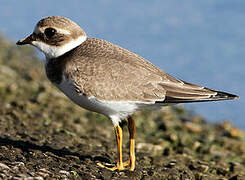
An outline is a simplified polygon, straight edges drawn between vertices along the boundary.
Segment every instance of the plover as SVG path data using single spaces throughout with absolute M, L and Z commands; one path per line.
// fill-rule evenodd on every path
M 135 112 L 139 110 L 155 108 L 160 108 L 163 106 L 184 103 L 210 101 L 238 99 L 238 96 L 224 92 L 217 91 L 204 87 L 192 84 L 173 77 L 166 73 L 143 58 L 136 54 L 104 40 L 93 38 L 88 38 L 83 30 L 74 22 L 70 19 L 58 16 L 51 16 L 43 19 L 38 22 L 32 34 L 24 39 L 18 41 L 16 45 L 22 45 L 29 44 L 34 46 L 44 53 L 46 57 L 45 64 L 46 73 L 49 80 L 68 97 L 78 105 L 88 110 L 102 114 L 108 117 L 112 122 L 114 126 L 116 137 L 118 153 L 118 160 L 115 167 L 109 167 L 100 163 L 97 165 L 112 170 L 122 170 L 128 165 L 132 172 L 135 168 L 135 123 L 131 115 Z M 129 132 L 129 160 L 125 162 L 122 161 L 122 130 L 119 123 L 123 120 L 127 120 Z

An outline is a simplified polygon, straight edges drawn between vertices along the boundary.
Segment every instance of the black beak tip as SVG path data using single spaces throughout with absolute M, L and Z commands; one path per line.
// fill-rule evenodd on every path
M 22 45 L 31 44 L 31 43 L 33 40 L 33 35 L 31 35 L 23 39 L 21 39 L 15 43 L 17 44 L 15 45 Z
M 16 45 L 22 45 L 22 42 L 20 40 L 16 42 Z

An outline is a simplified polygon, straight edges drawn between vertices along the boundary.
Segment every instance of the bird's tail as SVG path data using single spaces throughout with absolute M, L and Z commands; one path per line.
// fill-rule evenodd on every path
M 236 95 L 224 92 L 218 91 L 213 91 L 218 93 L 215 95 L 210 95 L 210 97 L 200 97 L 202 96 L 196 97 L 197 96 L 191 97 L 189 96 L 188 98 L 184 97 L 174 97 L 166 96 L 165 100 L 161 102 L 157 102 L 155 103 L 162 103 L 162 102 L 167 103 L 183 103 L 200 102 L 212 101 L 227 100 L 234 100 L 240 98 Z
M 228 100 L 232 100 L 240 98 L 236 95 L 224 92 L 214 90 L 200 86 L 192 84 L 182 81 L 183 84 L 181 86 L 177 85 L 171 85 L 163 84 L 164 89 L 166 89 L 166 93 L 164 101 L 158 101 L 155 103 L 170 103 L 168 104 L 175 103 L 183 103 L 200 102 L 211 101 Z

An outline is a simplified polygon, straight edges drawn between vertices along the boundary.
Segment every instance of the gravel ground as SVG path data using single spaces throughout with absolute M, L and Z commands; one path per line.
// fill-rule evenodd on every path
M 232 180 L 245 179 L 245 132 L 235 127 L 229 121 L 218 124 L 207 123 L 203 118 L 190 111 L 188 111 L 181 106 L 165 108 L 161 111 L 146 111 L 138 113 L 134 116 L 136 123 L 136 168 L 133 173 L 127 170 L 120 172 L 112 172 L 97 166 L 97 162 L 106 163 L 104 162 L 115 163 L 117 158 L 115 138 L 111 122 L 103 116 L 83 110 L 71 102 L 48 82 L 44 74 L 44 70 L 42 65 L 31 48 L 18 48 L 12 43 L 3 38 L 0 38 L 0 140 L 0 179 L 35 179 L 39 180 L 46 179 L 171 179 L 193 179 L 202 180 L 227 179 Z M 128 157 L 128 135 L 127 128 L 124 128 L 123 156 L 126 161 Z

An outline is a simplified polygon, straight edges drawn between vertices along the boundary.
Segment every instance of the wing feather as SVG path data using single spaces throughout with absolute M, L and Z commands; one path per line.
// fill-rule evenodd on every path
M 186 82 L 175 78 L 166 73 L 141 57 L 127 50 L 106 41 L 92 38 L 90 38 L 76 48 L 63 56 L 66 62 L 65 69 L 66 74 L 70 80 L 74 82 L 78 91 L 89 97 L 95 97 L 100 100 L 109 101 L 126 101 L 149 102 L 164 103 L 172 103 L 191 102 L 213 100 L 221 100 L 235 98 L 235 96 L 230 94 L 216 91 Z

